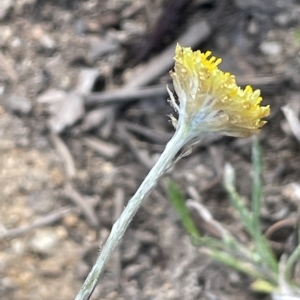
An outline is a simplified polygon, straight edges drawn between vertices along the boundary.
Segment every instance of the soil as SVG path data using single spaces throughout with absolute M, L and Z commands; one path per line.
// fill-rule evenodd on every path
M 155 97 L 147 95 L 134 98 L 126 96 L 128 86 L 137 79 L 144 70 L 191 26 L 202 19 L 209 27 L 209 32 L 192 48 L 211 51 L 223 60 L 220 68 L 234 74 L 241 85 L 249 84 L 261 90 L 265 105 L 271 105 L 271 114 L 259 137 L 264 156 L 264 200 L 261 214 L 263 230 L 280 221 L 297 217 L 297 200 L 291 192 L 291 184 L 299 184 L 300 172 L 300 145 L 281 109 L 288 104 L 299 118 L 300 111 L 300 2 L 295 0 L 283 1 L 157 0 L 153 1 L 133 0 L 92 0 L 82 1 L 6 0 L 0 15 L 0 290 L 0 298 L 4 300 L 61 300 L 74 299 L 107 237 L 114 222 L 161 152 L 174 131 L 167 115 L 172 113 L 165 91 L 157 93 Z M 251 289 L 251 278 L 211 260 L 198 248 L 193 246 L 168 199 L 163 179 L 138 212 L 101 278 L 91 299 L 119 300 L 124 299 L 209 299 L 233 300 L 270 299 L 268 295 L 255 293 Z M 248 243 L 244 230 L 230 204 L 222 183 L 224 163 L 232 164 L 237 174 L 237 188 L 248 202 L 251 197 L 251 138 L 243 139 L 217 137 L 205 141 L 193 149 L 193 153 L 182 159 L 168 174 L 180 187 L 185 197 L 202 203 L 222 225 Z M 171 86 L 169 69 L 147 82 L 146 86 Z M 119 89 L 124 97 L 121 101 L 88 100 Z

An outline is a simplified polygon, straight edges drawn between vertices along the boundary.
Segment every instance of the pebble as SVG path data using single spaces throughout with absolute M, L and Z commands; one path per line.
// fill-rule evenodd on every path
M 39 39 L 40 44 L 44 50 L 48 51 L 46 52 L 51 52 L 55 51 L 56 47 L 56 44 L 54 40 L 47 34 L 43 34 Z
M 121 44 L 117 41 L 112 39 L 101 39 L 97 37 L 91 37 L 89 40 L 89 48 L 87 56 L 90 61 L 93 62 L 100 58 L 101 57 L 107 54 L 118 50 Z
M 64 216 L 63 220 L 63 224 L 67 227 L 76 227 L 78 225 L 79 221 L 79 219 L 77 215 L 75 214 L 69 214 L 65 216 Z
M 48 125 L 53 132 L 59 133 L 63 131 L 67 126 L 71 126 L 83 116 L 84 112 L 84 108 L 83 97 L 74 92 L 67 93 L 63 91 L 52 89 L 50 89 L 38 97 L 37 102 L 44 104 L 48 104 L 48 109 L 51 114 L 51 118 L 49 120 Z
M 17 0 L 17 1 L 15 0 L 14 3 L 14 10 L 16 14 L 20 14 L 24 12 L 23 11 L 27 8 L 26 7 L 32 6 L 31 7 L 38 1 L 36 0 Z
M 50 170 L 49 175 L 50 183 L 51 183 L 56 187 L 62 187 L 65 181 L 65 176 L 63 172 L 60 168 L 56 167 L 54 167 L 54 168 Z
M 121 22 L 121 27 L 124 31 L 129 33 L 129 35 L 139 35 L 143 34 L 146 30 L 145 26 L 143 24 L 135 22 L 136 21 L 129 20 L 125 20 Z
M 32 28 L 31 33 L 32 38 L 38 42 L 40 50 L 44 51 L 48 54 L 50 55 L 54 53 L 56 51 L 57 47 L 57 45 L 54 39 L 40 26 L 37 25 Z
M 24 115 L 28 114 L 32 109 L 32 105 L 31 101 L 27 98 L 26 97 L 14 94 L 11 95 L 5 98 L 5 104 L 7 109 L 14 113 L 18 113 Z
M 91 92 L 94 85 L 99 75 L 99 71 L 95 68 L 88 68 L 86 69 L 82 69 L 79 74 L 78 77 L 77 83 L 76 90 L 77 93 L 84 96 L 85 95 L 89 94 Z
M 284 187 L 282 191 L 283 196 L 288 199 L 296 203 L 300 201 L 300 184 L 296 182 L 293 182 Z
M 112 12 L 108 12 L 101 17 L 100 22 L 101 27 L 104 28 L 114 27 L 118 26 L 120 22 L 120 18 L 118 14 Z
M 15 1 L 11 0 L 1 0 L 0 18 L 0 20 L 2 20 L 6 18 L 10 11 L 13 7 L 13 2 Z
M 55 230 L 45 229 L 39 229 L 35 234 L 29 242 L 29 246 L 32 251 L 40 254 L 49 255 L 54 251 L 56 247 L 59 240 L 59 236 L 53 231 Z
M 261 51 L 266 55 L 271 56 L 276 56 L 280 55 L 282 51 L 282 47 L 278 42 L 274 41 L 265 41 L 267 42 L 263 42 L 260 46 Z
M 66 93 L 64 97 L 61 102 L 55 104 L 55 108 L 53 108 L 56 112 L 50 117 L 48 124 L 49 127 L 53 132 L 60 133 L 67 127 L 72 125 L 80 119 L 84 114 L 84 109 L 83 98 L 79 95 L 75 93 L 69 92 L 71 93 Z
M 9 39 L 13 36 L 13 32 L 11 27 L 3 25 L 1 26 L 0 27 L 0 46 L 5 46 Z
M 129 280 L 133 278 L 134 277 L 138 276 L 141 272 L 147 269 L 147 267 L 143 265 L 140 265 L 135 264 L 127 266 L 124 270 L 125 277 Z
M 11 248 L 13 252 L 19 255 L 23 255 L 26 251 L 26 247 L 24 242 L 20 239 L 15 239 L 13 240 L 12 240 L 11 244 Z
M 83 36 L 86 32 L 87 28 L 86 23 L 83 19 L 80 19 L 76 21 L 74 25 L 74 32 L 78 35 L 79 35 Z
M 290 14 L 288 13 L 283 13 L 285 12 L 277 14 L 274 18 L 275 23 L 282 27 L 285 27 L 289 25 L 292 19 Z

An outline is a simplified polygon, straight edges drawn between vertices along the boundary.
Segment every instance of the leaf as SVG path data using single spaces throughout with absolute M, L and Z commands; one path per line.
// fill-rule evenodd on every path
M 256 280 L 251 284 L 251 289 L 256 292 L 264 293 L 269 294 L 273 292 L 276 288 L 276 286 L 272 285 L 270 282 L 260 279 Z
M 193 220 L 187 207 L 186 206 L 185 201 L 177 185 L 174 181 L 170 180 L 168 184 L 167 193 L 168 191 L 168 197 L 170 201 L 180 218 L 182 224 L 185 229 L 188 233 L 190 235 L 194 238 L 200 238 L 200 234 Z

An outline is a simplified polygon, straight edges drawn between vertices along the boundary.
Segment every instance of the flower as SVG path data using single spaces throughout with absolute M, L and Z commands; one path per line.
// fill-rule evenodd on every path
M 249 85 L 244 89 L 237 86 L 234 75 L 222 72 L 218 67 L 222 59 L 212 56 L 210 51 L 203 53 L 199 51 L 194 51 L 190 48 L 184 48 L 177 44 L 174 57 L 175 63 L 174 71 L 170 72 L 173 82 L 174 88 L 177 94 L 179 102 L 179 107 L 177 104 L 172 93 L 168 89 L 171 99 L 171 104 L 179 114 L 178 121 L 172 116 L 173 124 L 178 127 L 184 124 L 190 128 L 193 135 L 201 134 L 220 133 L 226 135 L 238 137 L 246 137 L 258 132 L 259 129 L 267 122 L 261 119 L 269 115 L 270 111 L 270 106 L 259 106 L 262 100 L 259 89 L 254 91 Z

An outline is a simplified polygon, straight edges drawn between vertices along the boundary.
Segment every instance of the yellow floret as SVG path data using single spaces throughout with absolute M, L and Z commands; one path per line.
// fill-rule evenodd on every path
M 260 120 L 270 114 L 270 106 L 259 106 L 262 100 L 259 89 L 254 91 L 249 85 L 244 90 L 237 86 L 234 75 L 222 72 L 218 67 L 222 59 L 211 56 L 211 52 L 203 53 L 199 51 L 192 51 L 191 48 L 184 48 L 177 44 L 176 50 L 174 71 L 170 72 L 173 81 L 174 87 L 179 99 L 179 117 L 178 124 L 183 123 L 190 124 L 195 131 L 211 133 L 216 132 L 228 135 L 235 136 L 245 137 L 257 132 L 267 121 Z M 174 98 L 172 101 L 174 105 Z

